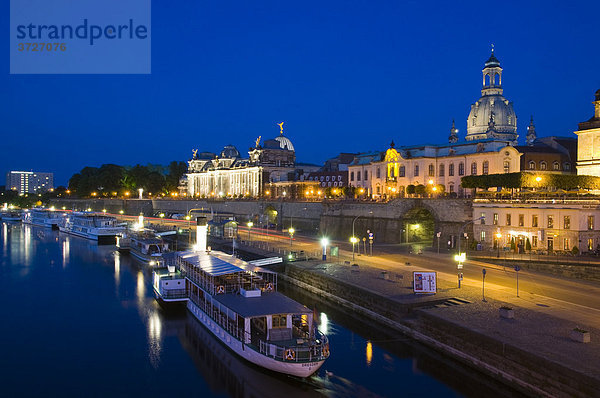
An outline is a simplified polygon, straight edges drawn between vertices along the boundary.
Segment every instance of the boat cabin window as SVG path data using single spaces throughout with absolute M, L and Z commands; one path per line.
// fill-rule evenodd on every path
M 286 328 L 287 326 L 287 316 L 285 315 L 273 315 L 272 318 L 272 327 L 275 328 Z

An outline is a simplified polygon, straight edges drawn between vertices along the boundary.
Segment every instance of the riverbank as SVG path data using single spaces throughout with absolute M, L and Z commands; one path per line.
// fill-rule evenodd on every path
M 481 290 L 465 286 L 461 290 L 438 281 L 438 293 L 434 296 L 418 296 L 413 294 L 411 286 L 412 269 L 391 274 L 383 274 L 378 269 L 361 265 L 358 269 L 346 266 L 312 261 L 290 264 L 280 267 L 280 275 L 289 282 L 346 309 L 360 318 L 367 317 L 381 324 L 399 331 L 508 385 L 531 396 L 566 397 L 583 397 L 600 396 L 600 340 L 600 330 L 531 308 L 512 305 L 515 316 L 512 320 L 499 317 L 499 307 L 506 305 L 506 301 L 493 299 L 482 300 Z M 591 343 L 583 344 L 571 340 L 568 335 L 575 326 L 588 330 L 592 336 Z

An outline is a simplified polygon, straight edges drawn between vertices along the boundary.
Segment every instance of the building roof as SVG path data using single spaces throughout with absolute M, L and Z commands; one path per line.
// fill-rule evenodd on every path
M 218 294 L 213 297 L 222 304 L 235 312 L 241 316 L 246 318 L 272 314 L 308 314 L 313 312 L 305 306 L 278 292 L 263 293 L 260 297 L 245 297 L 239 294 Z
M 204 252 L 189 251 L 180 253 L 179 257 L 188 263 L 198 268 L 202 271 L 212 276 L 219 276 L 243 272 L 253 272 L 272 273 L 272 272 L 259 267 L 253 266 L 240 259 L 218 253 L 214 253 L 208 254 Z

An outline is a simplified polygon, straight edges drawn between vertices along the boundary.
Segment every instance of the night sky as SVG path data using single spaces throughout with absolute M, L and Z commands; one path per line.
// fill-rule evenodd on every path
M 341 152 L 385 150 L 392 139 L 399 145 L 446 143 L 453 118 L 464 138 L 470 105 L 480 97 L 481 72 L 493 42 L 503 69 L 504 95 L 514 103 L 521 143 L 524 139 L 530 115 L 534 116 L 539 136 L 558 135 L 571 136 L 578 123 L 593 116 L 592 99 L 600 84 L 600 55 L 598 37 L 599 1 L 575 2 L 506 2 L 346 1 L 266 2 L 152 1 L 152 75 L 9 75 L 8 40 L 0 42 L 3 68 L 0 83 L 1 134 L 0 185 L 4 185 L 4 173 L 9 170 L 54 171 L 55 185 L 66 184 L 70 176 L 84 167 L 112 163 L 124 165 L 165 164 L 173 160 L 189 160 L 192 149 L 217 152 L 230 142 L 244 154 L 260 134 L 264 140 L 278 135 L 277 122 L 284 121 L 286 134 L 294 143 L 298 161 L 319 164 Z M 8 33 L 9 1 L 5 1 L 0 17 L 0 28 Z

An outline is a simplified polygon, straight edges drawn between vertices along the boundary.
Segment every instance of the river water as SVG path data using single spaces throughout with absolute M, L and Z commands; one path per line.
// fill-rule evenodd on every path
M 165 313 L 152 298 L 151 272 L 128 256 L 118 253 L 113 246 L 99 246 L 93 242 L 47 229 L 3 222 L 0 226 L 0 298 L 2 302 L 0 336 L 0 384 L 5 397 L 48 396 L 74 397 L 185 396 L 218 397 L 297 397 L 326 396 L 330 397 L 465 396 L 517 396 L 504 387 L 399 335 L 390 334 L 373 325 L 361 322 L 291 287 L 284 288 L 284 293 L 311 307 L 317 305 L 320 312 L 320 328 L 329 336 L 332 355 L 317 374 L 306 380 L 271 374 L 244 362 L 222 346 L 184 310 L 179 313 Z

